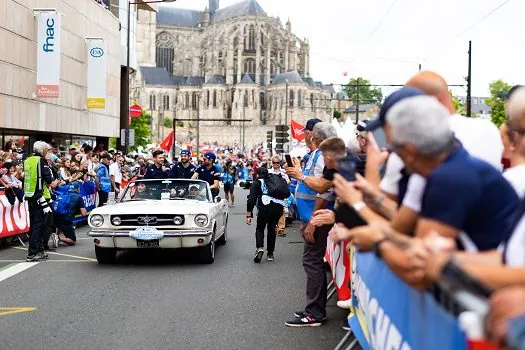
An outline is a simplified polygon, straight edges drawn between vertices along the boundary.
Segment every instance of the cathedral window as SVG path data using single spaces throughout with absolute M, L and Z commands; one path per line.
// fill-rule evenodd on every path
M 155 110 L 156 108 L 156 98 L 155 94 L 151 93 L 153 94 L 150 94 L 149 99 L 149 109 L 151 110 Z
M 217 92 L 215 89 L 213 92 L 213 106 L 214 108 L 217 107 Z
M 156 49 L 156 66 L 159 67 L 164 67 L 170 73 L 168 74 L 173 74 L 174 48 L 158 47 Z
M 246 90 L 243 95 L 244 105 L 244 107 L 248 107 L 248 101 L 249 97 L 248 95 L 248 91 Z
M 210 105 L 210 91 L 208 90 L 207 92 L 206 105 L 208 108 Z
M 185 94 L 185 101 L 184 106 L 185 108 L 189 108 L 190 104 L 189 103 L 189 94 L 187 91 Z
M 247 59 L 246 59 L 244 63 L 244 74 L 248 74 L 251 76 L 252 80 L 255 80 L 255 76 L 256 64 L 255 60 L 251 58 Z
M 294 91 L 292 90 L 290 90 L 289 95 L 289 107 L 294 107 Z
M 163 95 L 163 109 L 165 110 L 169 110 L 169 95 L 165 94 L 167 95 Z
M 249 35 L 245 36 L 245 50 L 248 51 L 255 51 L 256 41 L 255 28 L 252 24 L 249 29 L 248 34 Z
M 297 97 L 298 101 L 298 105 L 299 107 L 303 107 L 302 95 L 302 91 L 300 90 L 299 89 L 297 95 L 299 96 Z
M 267 109 L 266 108 L 266 103 L 265 96 L 264 92 L 261 92 L 259 97 L 259 101 L 261 110 Z
M 198 93 L 194 92 L 192 94 L 192 109 L 197 109 L 197 94 Z
M 314 110 L 314 94 L 311 94 L 310 96 L 310 100 L 311 110 Z

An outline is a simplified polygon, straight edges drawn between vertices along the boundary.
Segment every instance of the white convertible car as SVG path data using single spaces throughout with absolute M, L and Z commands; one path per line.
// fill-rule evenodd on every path
M 90 214 L 88 220 L 90 228 L 89 235 L 94 238 L 96 258 L 100 264 L 113 264 L 118 250 L 154 248 L 161 249 L 195 248 L 198 250 L 199 260 L 204 263 L 213 263 L 215 256 L 215 244 L 225 245 L 227 238 L 228 207 L 225 201 L 217 197 L 213 200 L 208 183 L 200 180 L 170 179 L 159 180 L 138 180 L 130 183 L 115 204 L 111 204 L 94 209 Z

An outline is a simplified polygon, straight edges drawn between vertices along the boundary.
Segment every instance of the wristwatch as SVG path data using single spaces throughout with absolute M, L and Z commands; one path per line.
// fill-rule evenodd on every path
M 363 201 L 359 201 L 361 202 L 358 202 L 352 205 L 353 209 L 358 213 L 367 206 Z
M 378 241 L 374 242 L 372 247 L 375 256 L 380 259 L 382 258 L 380 247 L 381 244 L 388 240 L 388 237 L 384 237 Z
M 300 180 L 302 183 L 306 178 L 307 176 L 303 174 Z

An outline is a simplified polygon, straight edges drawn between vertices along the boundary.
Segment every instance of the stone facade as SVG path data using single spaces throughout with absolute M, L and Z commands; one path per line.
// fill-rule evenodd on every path
M 246 145 L 263 142 L 267 131 L 291 119 L 301 122 L 312 117 L 328 120 L 331 115 L 333 88 L 314 81 L 310 76 L 309 41 L 293 35 L 290 20 L 283 26 L 280 19 L 268 16 L 256 0 L 246 0 L 221 9 L 218 0 L 210 0 L 209 6 L 203 11 L 182 10 L 161 5 L 157 13 L 139 11 L 137 46 L 137 57 L 140 67 L 134 75 L 131 87 L 131 97 L 150 111 L 153 117 L 153 136 L 165 136 L 169 130 L 157 130 L 160 118 L 170 118 L 201 119 L 199 131 L 201 142 L 235 143 L 239 141 L 242 123 L 237 120 L 250 119 L 244 126 Z M 184 122 L 185 126 L 177 134 L 177 141 L 188 141 L 188 129 L 194 136 L 196 123 Z M 206 119 L 228 119 L 225 121 L 206 121 Z
M 117 137 L 119 133 L 120 59 L 120 45 L 119 20 L 93 0 L 2 0 L 0 4 L 0 130 L 20 130 L 44 133 L 109 137 Z M 33 15 L 33 8 L 55 8 L 62 16 L 60 91 L 60 98 L 44 99 L 35 97 L 36 85 L 36 21 Z M 85 105 L 87 89 L 87 54 L 85 37 L 103 37 L 106 43 L 107 63 L 107 85 L 106 106 L 105 110 L 87 110 Z

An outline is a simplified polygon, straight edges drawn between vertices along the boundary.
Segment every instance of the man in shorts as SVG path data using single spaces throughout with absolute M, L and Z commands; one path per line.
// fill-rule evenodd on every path
M 225 197 L 228 202 L 229 207 L 234 207 L 235 205 L 234 190 L 237 179 L 237 170 L 235 166 L 233 166 L 231 160 L 228 160 L 225 165 L 223 169 L 222 179 L 224 185 Z

